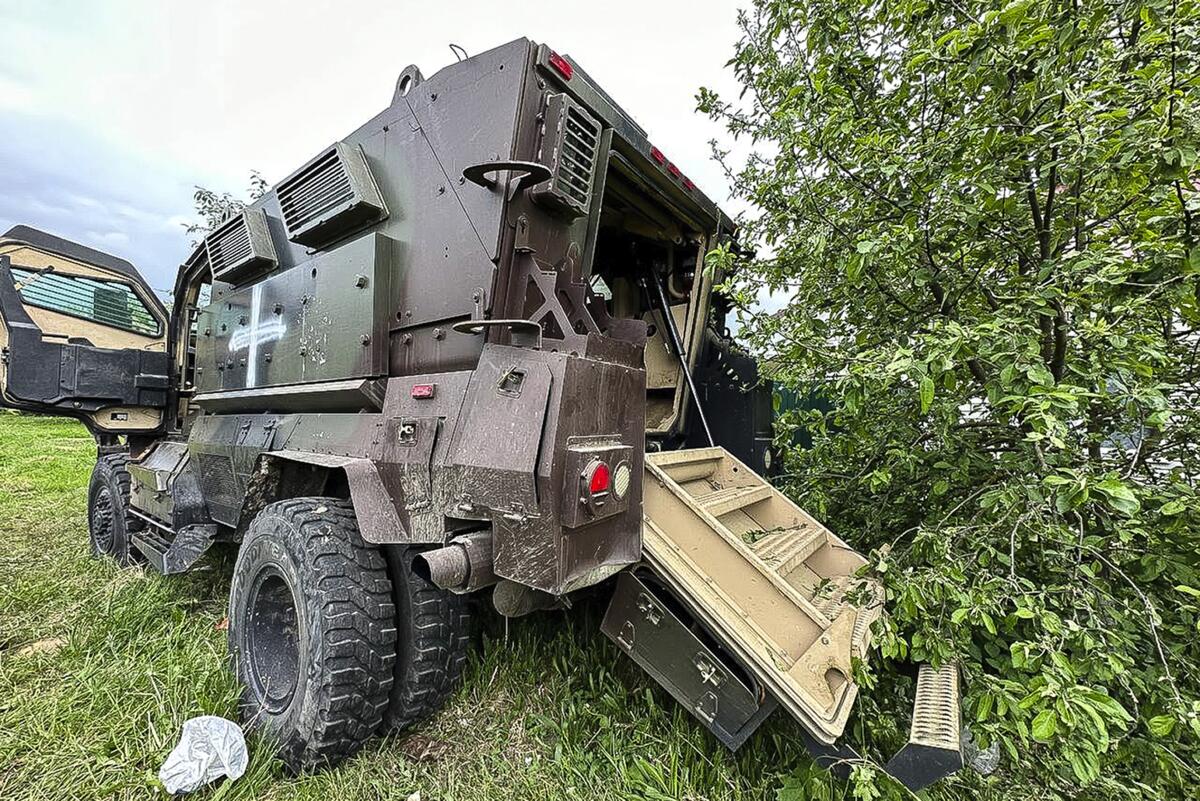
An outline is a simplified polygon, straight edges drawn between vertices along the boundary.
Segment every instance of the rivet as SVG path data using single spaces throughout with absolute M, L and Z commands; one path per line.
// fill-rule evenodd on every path
M 360 341 L 363 346 L 369 345 L 371 341 L 371 337 L 367 333 L 360 336 Z

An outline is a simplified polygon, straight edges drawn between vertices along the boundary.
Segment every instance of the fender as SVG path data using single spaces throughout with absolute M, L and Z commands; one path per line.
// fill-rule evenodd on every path
M 244 521 L 249 519 L 268 503 L 286 495 L 281 492 L 282 487 L 271 478 L 280 476 L 279 462 L 310 465 L 328 471 L 339 470 L 344 473 L 363 539 L 374 544 L 407 544 L 412 540 L 401 521 L 392 498 L 385 486 L 374 463 L 370 459 L 294 450 L 280 450 L 261 454 L 254 474 L 247 489 L 242 515 Z

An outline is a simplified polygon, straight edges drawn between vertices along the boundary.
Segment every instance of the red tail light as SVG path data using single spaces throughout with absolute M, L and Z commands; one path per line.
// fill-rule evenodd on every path
M 611 474 L 608 465 L 601 461 L 593 465 L 589 479 L 589 494 L 595 495 L 608 492 L 611 484 Z
M 567 80 L 571 79 L 573 75 L 573 66 L 563 57 L 551 50 L 548 57 L 549 64 Z

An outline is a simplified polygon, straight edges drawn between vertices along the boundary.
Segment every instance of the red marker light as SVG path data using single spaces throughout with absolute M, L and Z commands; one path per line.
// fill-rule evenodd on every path
M 548 57 L 549 64 L 567 80 L 571 79 L 573 75 L 573 66 L 563 57 L 551 50 Z
M 667 166 L 667 169 L 670 175 L 675 178 L 681 178 L 681 170 L 674 164 L 672 163 Z
M 690 191 L 695 190 L 695 184 L 689 178 L 685 177 L 683 179 L 683 185 Z
M 436 384 L 418 384 L 412 386 L 411 395 L 412 399 L 434 399 Z
M 657 148 L 652 146 L 650 152 L 651 157 L 657 164 L 662 165 L 666 161 L 665 156 L 662 151 Z
M 596 463 L 592 470 L 589 482 L 589 490 L 590 494 L 594 495 L 607 492 L 609 490 L 611 477 L 610 470 L 607 464 L 601 461 Z

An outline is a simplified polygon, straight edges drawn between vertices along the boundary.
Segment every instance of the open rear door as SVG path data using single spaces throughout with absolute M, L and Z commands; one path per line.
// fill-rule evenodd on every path
M 0 406 L 78 418 L 98 437 L 159 430 L 163 422 L 169 384 L 169 362 L 166 350 L 168 314 L 140 274 L 128 262 L 25 226 L 16 226 L 0 238 Z
M 839 742 L 858 691 L 852 679 L 852 661 L 867 656 L 873 623 L 883 612 L 882 589 L 877 581 L 864 575 L 865 559 L 726 450 L 714 447 L 647 454 L 643 494 L 643 563 L 620 577 L 601 629 L 729 747 L 738 748 L 777 704 L 802 724 L 807 733 L 806 744 L 822 764 L 847 766 L 859 756 Z M 959 768 L 957 672 L 952 664 L 935 671 L 922 665 L 911 742 L 889 764 L 889 771 L 911 789 L 921 787 Z

